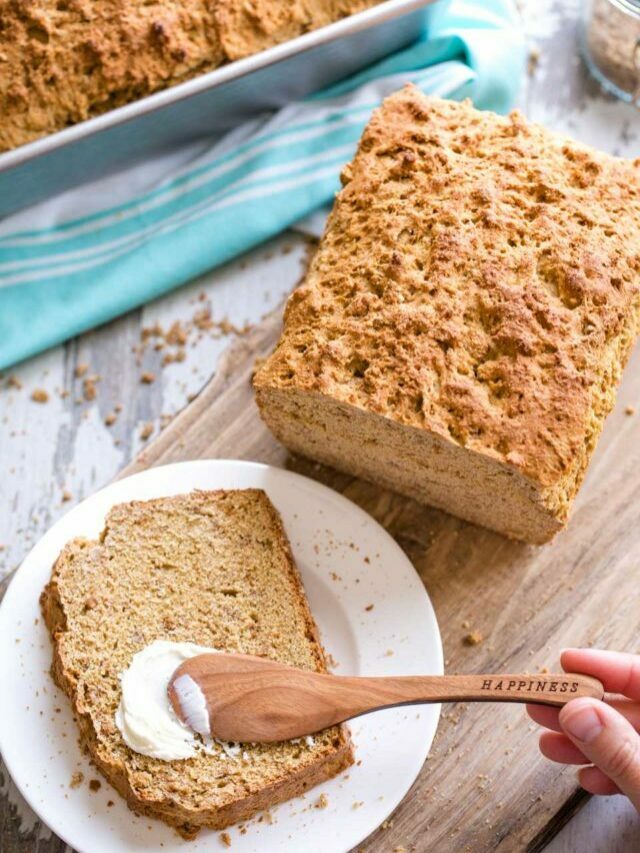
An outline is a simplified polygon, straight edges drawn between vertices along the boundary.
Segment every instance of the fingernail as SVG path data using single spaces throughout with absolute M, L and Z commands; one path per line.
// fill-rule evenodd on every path
M 570 713 L 566 715 L 562 715 L 561 724 L 567 734 L 576 739 L 584 743 L 588 743 L 592 741 L 599 735 L 603 728 L 603 725 L 599 716 L 595 710 L 590 706 L 586 706 L 574 710 Z

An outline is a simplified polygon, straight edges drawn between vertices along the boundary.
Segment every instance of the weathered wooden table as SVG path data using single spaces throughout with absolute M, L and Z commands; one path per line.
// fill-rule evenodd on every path
M 29 548 L 65 510 L 116 476 L 199 390 L 216 370 L 219 357 L 249 324 L 253 324 L 278 305 L 299 278 L 307 253 L 307 240 L 292 232 L 225 268 L 202 278 L 172 295 L 22 365 L 0 383 L 0 579 L 15 569 Z M 587 75 L 577 55 L 577 22 L 581 0 L 531 0 L 520 4 L 533 51 L 530 70 L 520 97 L 520 107 L 532 118 L 619 155 L 640 155 L 640 116 L 633 109 L 603 96 Z M 590 800 L 545 847 L 553 853 L 626 853 L 640 849 L 640 821 L 624 799 Z M 40 824 L 0 768 L 0 851 L 62 851 L 67 847 Z M 31 395 L 38 388 L 48 392 L 47 403 L 33 402 Z M 174 326 L 173 335 L 157 337 L 157 324 L 166 330 Z

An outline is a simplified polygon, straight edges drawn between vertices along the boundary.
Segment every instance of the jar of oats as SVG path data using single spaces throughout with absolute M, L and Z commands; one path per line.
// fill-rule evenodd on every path
M 640 106 L 640 0 L 586 0 L 582 34 L 583 52 L 587 64 L 591 72 L 604 88 L 621 98 Z

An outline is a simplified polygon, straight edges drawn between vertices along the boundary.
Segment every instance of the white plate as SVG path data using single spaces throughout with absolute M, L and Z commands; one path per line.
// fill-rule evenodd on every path
M 338 664 L 336 674 L 371 675 L 438 674 L 443 672 L 442 647 L 435 615 L 423 585 L 407 557 L 381 526 L 346 498 L 300 475 L 256 463 L 206 460 L 181 463 L 152 469 L 112 484 L 78 505 L 57 523 L 31 551 L 11 583 L 0 610 L 0 682 L 3 686 L 0 750 L 17 787 L 43 821 L 80 853 L 131 853 L 161 849 L 166 853 L 222 849 L 218 833 L 203 830 L 195 841 L 186 842 L 161 822 L 135 816 L 104 780 L 96 793 L 89 789 L 88 781 L 101 778 L 81 753 L 68 701 L 50 680 L 51 646 L 40 616 L 38 598 L 56 556 L 67 540 L 78 535 L 93 537 L 100 532 L 106 512 L 115 503 L 201 489 L 263 487 L 281 514 L 325 647 Z M 251 820 L 244 835 L 234 828 L 229 829 L 234 853 L 264 853 L 268 851 L 303 851 L 309 853 L 348 851 L 373 831 L 397 806 L 419 773 L 433 739 L 439 715 L 439 705 L 389 709 L 357 719 L 351 725 L 358 763 L 340 776 L 271 811 L 271 822 Z M 69 788 L 73 772 L 82 771 L 85 780 L 78 788 Z M 320 793 L 327 794 L 328 806 L 323 809 L 313 808 Z

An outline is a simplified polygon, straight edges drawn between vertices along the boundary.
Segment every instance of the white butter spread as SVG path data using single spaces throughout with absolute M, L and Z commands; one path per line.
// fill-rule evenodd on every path
M 133 656 L 130 666 L 120 676 L 122 691 L 121 701 L 115 717 L 116 724 L 128 746 L 137 753 L 164 760 L 188 759 L 202 750 L 216 754 L 222 750 L 227 757 L 235 757 L 240 751 L 240 747 L 206 739 L 197 738 L 193 730 L 182 723 L 173 710 L 167 694 L 167 687 L 172 675 L 181 663 L 199 654 L 216 653 L 216 649 L 185 642 L 176 642 L 156 640 Z M 204 699 L 198 688 L 202 701 L 200 705 L 196 696 L 193 715 L 200 731 L 204 734 L 210 732 Z
M 238 745 L 211 738 L 205 697 L 197 684 L 186 674 L 177 679 L 174 686 L 179 689 L 181 705 L 191 726 L 185 725 L 175 714 L 167 693 L 168 684 L 176 669 L 185 661 L 200 654 L 217 653 L 217 649 L 186 642 L 156 640 L 134 655 L 128 668 L 120 674 L 122 692 L 120 704 L 115 715 L 115 722 L 126 744 L 134 751 L 150 757 L 168 761 L 190 758 L 202 751 L 219 757 L 249 760 L 249 754 Z M 311 735 L 303 739 L 307 746 L 312 747 L 316 741 Z M 303 738 L 296 738 L 291 743 L 301 742 Z

